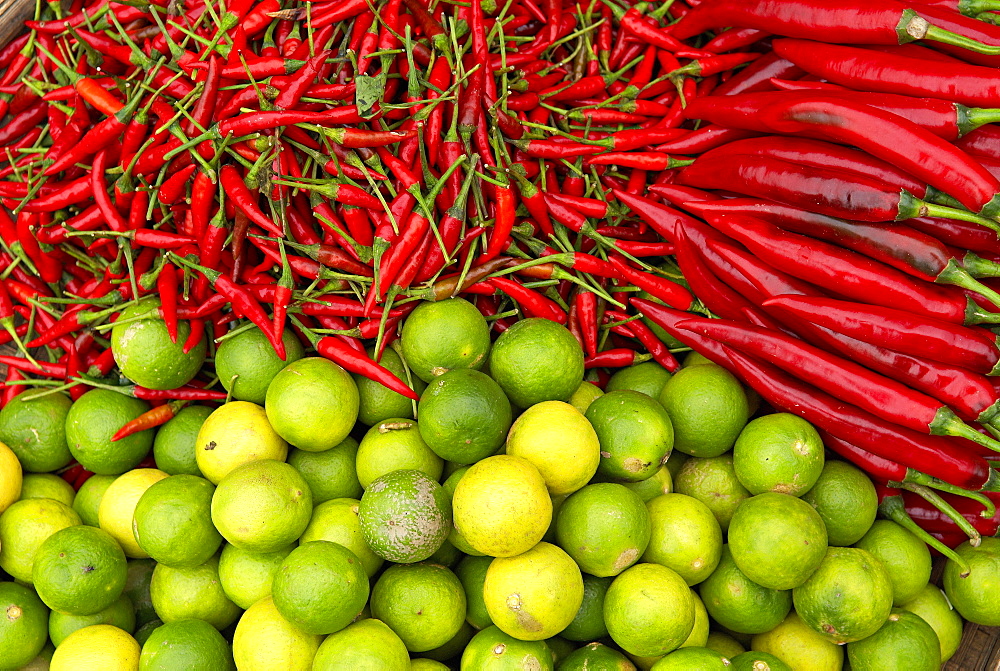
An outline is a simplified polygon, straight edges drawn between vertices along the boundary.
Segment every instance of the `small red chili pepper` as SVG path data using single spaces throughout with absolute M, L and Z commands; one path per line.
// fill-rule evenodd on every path
M 336 337 L 324 337 L 316 343 L 317 352 L 321 355 L 342 366 L 350 372 L 358 374 L 380 383 L 393 391 L 413 400 L 419 400 L 419 395 L 389 370 L 368 358 L 364 351 L 359 352 Z
M 170 401 L 151 409 L 123 425 L 111 438 L 112 443 L 141 431 L 155 428 L 164 424 L 176 416 L 177 412 L 186 405 L 188 401 Z
M 584 368 L 588 369 L 600 367 L 613 368 L 623 368 L 632 366 L 652 359 L 650 354 L 642 354 L 634 350 L 626 348 L 617 348 L 600 352 L 593 356 L 584 358 Z
M 172 343 L 176 343 L 178 335 L 178 317 L 177 312 L 178 290 L 178 279 L 176 269 L 172 264 L 166 263 L 161 268 L 157 277 L 157 289 L 161 302 L 161 314 L 169 337 Z

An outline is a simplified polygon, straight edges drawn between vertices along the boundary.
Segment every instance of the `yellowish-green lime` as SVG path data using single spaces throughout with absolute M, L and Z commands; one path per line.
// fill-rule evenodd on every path
M 490 355 L 490 373 L 512 402 L 523 409 L 546 400 L 568 400 L 583 380 L 583 351 L 575 337 L 563 326 L 550 320 L 539 318 L 529 318 L 520 320 L 501 334 L 495 343 Z
M 19 499 L 23 478 L 22 467 L 15 453 L 8 447 L 0 441 L 0 515 L 4 512 L 9 506 Z
M 412 400 L 386 387 L 379 382 L 365 377 L 359 374 L 352 374 L 359 392 L 359 409 L 358 422 L 370 426 L 389 418 L 395 417 L 414 418 L 414 409 Z M 403 381 L 408 383 L 412 382 L 411 387 L 420 395 L 427 384 L 413 373 L 408 377 L 402 358 L 392 346 L 383 350 L 379 364 L 394 374 Z M 373 346 L 366 349 L 369 358 L 375 359 L 376 351 Z
M 458 577 L 448 568 L 435 564 L 408 564 L 392 566 L 382 573 L 371 592 L 371 615 L 389 626 L 400 638 L 409 651 L 416 653 L 429 651 L 444 645 L 458 633 L 466 619 L 467 601 L 463 586 Z
M 917 596 L 928 584 L 931 572 L 931 559 L 930 552 L 926 544 L 910 531 L 890 520 L 876 520 L 869 530 L 854 546 L 868 551 L 883 563 L 888 573 L 893 589 L 893 604 L 899 606 Z
M 466 621 L 478 630 L 480 630 L 493 624 L 485 605 L 483 589 L 486 573 L 493 559 L 487 556 L 465 556 L 457 565 L 454 570 L 456 575 L 461 582 L 466 596 Z
M 964 542 L 955 549 L 959 556 L 967 562 L 969 567 L 969 575 L 962 578 L 963 569 L 952 560 L 948 560 L 944 569 L 943 586 L 947 597 L 961 616 L 967 620 L 985 626 L 1000 626 L 1000 601 L 993 597 L 1000 588 L 1000 538 L 984 537 L 979 547 L 973 547 L 969 541 Z M 0 518 L 1 525 L 4 518 Z
M 389 418 L 372 426 L 361 441 L 356 458 L 356 471 L 361 486 L 366 489 L 375 479 L 392 471 L 402 469 L 415 469 L 423 472 L 434 480 L 439 480 L 442 474 L 444 461 L 428 447 L 422 438 L 416 421 L 404 418 Z
M 273 379 L 267 389 L 265 405 L 267 417 L 276 432 L 290 444 L 302 450 L 319 452 L 334 447 L 348 436 L 358 417 L 359 399 L 357 386 L 349 373 L 337 364 L 323 357 L 307 357 L 287 365 Z
M 294 545 L 269 553 L 258 553 L 250 552 L 226 543 L 220 555 L 218 571 L 222 588 L 228 598 L 241 608 L 246 609 L 258 601 L 271 595 L 274 576 L 285 557 L 294 549 Z
M 426 658 L 416 658 L 411 660 L 410 665 L 410 671 L 449 671 L 449 667 L 443 663 L 438 661 Z
M 39 596 L 50 609 L 71 615 L 91 615 L 105 609 L 120 598 L 125 587 L 127 576 L 126 558 L 121 548 L 109 534 L 95 527 L 76 525 L 61 530 L 48 537 L 37 550 L 33 564 L 32 578 Z
M 212 413 L 213 409 L 206 406 L 187 406 L 182 409 L 156 432 L 153 445 L 153 455 L 158 468 L 171 475 L 187 474 L 192 475 L 202 475 L 197 462 L 196 452 L 197 438 L 203 424 Z
M 821 474 L 815 485 L 800 497 L 812 505 L 822 517 L 827 529 L 829 544 L 835 546 L 845 546 L 854 544 L 869 530 L 877 514 L 878 498 L 872 481 L 865 473 L 853 465 L 843 461 L 830 461 L 825 464 Z
M 672 493 L 659 496 L 646 503 L 651 525 L 650 541 L 642 557 L 642 561 L 658 563 L 673 569 L 684 578 L 689 586 L 702 582 L 714 571 L 719 562 L 722 545 L 722 534 L 720 526 L 709 508 L 697 499 L 681 494 Z
M 81 518 L 83 524 L 91 526 L 99 526 L 99 512 L 100 504 L 106 491 L 118 476 L 112 475 L 94 475 L 87 479 L 76 493 L 72 506 Z
M 313 495 L 314 506 L 334 498 L 359 498 L 363 491 L 356 470 L 356 457 L 359 447 L 358 441 L 349 436 L 336 446 L 322 452 L 310 452 L 294 449 L 289 452 L 287 462 L 301 474 L 308 484 Z
M 145 458 L 153 444 L 154 431 L 149 429 L 138 432 L 117 441 L 111 441 L 112 437 L 122 426 L 151 409 L 148 402 L 105 389 L 92 389 L 81 396 L 71 407 L 66 417 L 65 434 L 70 453 L 86 469 L 98 474 L 117 475 L 135 467 Z
M 640 496 L 644 502 L 648 502 L 653 499 L 664 494 L 672 493 L 673 489 L 673 481 L 671 472 L 665 463 L 655 474 L 644 480 L 634 482 L 624 483 L 625 486 Z
M 290 329 L 285 329 L 282 339 L 286 355 L 285 360 L 281 360 L 265 334 L 258 328 L 254 326 L 232 337 L 228 337 L 219 344 L 215 357 L 216 372 L 224 388 L 231 393 L 233 399 L 251 402 L 263 406 L 268 386 L 277 373 L 286 366 L 302 358 L 305 354 L 302 345 Z
M 792 611 L 785 620 L 771 631 L 753 636 L 752 650 L 770 653 L 785 662 L 795 671 L 840 671 L 843 665 L 844 655 L 844 647 L 836 644 L 815 631 L 802 621 L 798 614 Z
M 461 369 L 444 373 L 433 380 L 424 391 L 418 405 L 419 430 L 426 444 L 443 459 L 462 464 L 473 463 L 493 454 L 503 445 L 512 421 L 512 412 L 509 400 L 496 382 L 484 373 L 469 369 Z
M 143 494 L 155 483 L 168 477 L 167 474 L 157 469 L 145 468 L 147 469 L 135 469 L 118 477 L 107 489 L 102 499 L 98 513 L 100 528 L 112 536 L 121 546 L 127 556 L 134 558 L 145 558 L 150 556 L 136 541 L 133 529 L 133 518 L 136 507 Z
M 939 640 L 942 663 L 948 661 L 956 652 L 961 642 L 963 633 L 963 621 L 940 588 L 933 584 L 928 584 L 913 598 L 905 603 L 900 607 L 919 616 L 933 628 Z
M 598 483 L 586 486 L 566 499 L 557 513 L 555 522 L 557 543 L 573 558 L 584 572 L 599 577 L 616 576 L 639 560 L 649 543 L 651 532 L 651 521 L 649 512 L 638 495 L 622 485 L 613 483 Z
M 605 388 L 606 393 L 623 389 L 637 391 L 656 399 L 671 376 L 670 372 L 654 361 L 649 361 L 620 369 L 612 375 Z
M 506 454 L 522 457 L 532 463 L 539 471 L 545 480 L 549 493 L 553 496 L 569 494 L 578 490 L 589 482 L 596 472 L 601 458 L 601 446 L 596 432 L 586 417 L 568 403 L 560 401 L 545 401 L 527 408 L 514 423 L 507 438 Z
M 273 671 L 278 668 L 284 671 L 309 671 L 314 668 L 313 662 L 322 637 L 306 633 L 285 619 L 277 610 L 272 599 L 268 596 L 255 603 L 244 612 L 236 626 L 232 641 L 232 647 L 236 665 L 241 671 Z
M 799 496 L 813 487 L 822 472 L 824 464 L 824 446 L 816 429 L 804 419 L 789 413 L 775 413 L 751 420 L 739 435 L 733 448 L 734 467 L 738 479 L 754 495 L 770 491 Z
M 707 638 L 705 646 L 720 652 L 726 658 L 731 659 L 746 651 L 742 644 L 730 635 L 720 631 L 710 631 Z
M 703 602 L 698 594 L 692 590 L 692 597 L 695 607 L 695 619 L 693 628 L 687 639 L 682 643 L 681 648 L 690 647 L 706 647 L 710 624 L 709 616 Z
M 26 499 L 14 503 L 0 515 L 0 567 L 18 581 L 25 583 L 32 583 L 32 567 L 38 547 L 54 533 L 65 528 L 82 524 L 80 517 L 73 509 L 60 502 L 49 499 Z
M 733 561 L 728 545 L 724 545 L 718 566 L 699 587 L 700 595 L 709 614 L 718 623 L 730 630 L 745 634 L 757 634 L 769 631 L 782 622 L 791 610 L 792 596 L 789 590 L 777 590 L 761 586 L 748 578 Z
M 467 645 L 461 657 L 460 671 L 513 671 L 519 669 L 529 669 L 540 671 L 554 671 L 553 653 L 543 640 L 526 641 L 515 638 L 505 633 L 495 626 L 490 626 L 477 633 Z
M 659 400 L 667 411 L 674 428 L 674 447 L 681 452 L 697 457 L 716 457 L 731 449 L 750 416 L 746 395 L 738 379 L 722 367 L 715 365 L 697 365 L 683 368 L 668 380 L 660 394 Z
M 673 480 L 674 491 L 697 499 L 706 505 L 717 519 L 723 532 L 728 531 L 733 514 L 742 502 L 751 496 L 749 491 L 741 484 L 736 476 L 731 453 L 709 458 L 686 458 Z M 670 458 L 667 465 L 668 470 L 674 458 Z
M 580 383 L 577 389 L 566 401 L 578 410 L 581 414 L 585 414 L 591 403 L 597 398 L 603 395 L 604 391 L 601 388 L 590 382 L 585 381 Z
M 768 653 L 750 651 L 737 655 L 731 659 L 731 664 L 730 671 L 791 671 L 791 667 L 780 659 L 775 656 Z
M 447 494 L 439 484 L 421 471 L 406 469 L 389 472 L 376 480 L 366 489 L 361 499 L 358 514 L 364 540 L 375 553 L 385 559 L 399 563 L 410 563 L 426 560 L 441 547 L 448 535 L 452 521 L 452 513 Z
M 76 493 L 72 486 L 64 479 L 54 474 L 48 473 L 28 473 L 23 476 L 20 499 L 33 498 L 47 498 L 59 501 L 69 506 L 73 506 Z
M 695 623 L 695 609 L 692 593 L 682 577 L 673 570 L 659 564 L 641 563 L 628 569 L 614 579 L 605 596 L 604 617 L 611 638 L 627 653 L 645 657 L 664 655 L 679 647 L 690 635 Z
M 699 671 L 727 671 L 730 665 L 728 661 L 719 653 L 706 647 L 685 647 L 670 653 L 657 662 L 651 667 L 651 671 L 689 671 L 695 669 Z
M 82 628 L 69 635 L 56 650 L 51 659 L 50 671 L 107 671 L 111 669 L 118 671 L 139 671 L 140 646 L 130 634 L 113 625 L 99 624 Z
M 400 337 L 402 353 L 411 369 L 417 376 L 426 382 L 431 382 L 435 377 L 456 369 L 481 369 L 490 350 L 489 327 L 484 317 L 474 305 L 462 298 L 452 298 L 441 301 L 421 303 L 405 320 Z
M 476 631 L 473 627 L 466 622 L 461 627 L 456 635 L 446 643 L 438 648 L 422 653 L 420 653 L 421 657 L 438 661 L 450 661 L 458 659 Z
M 109 624 L 117 627 L 131 634 L 135 632 L 136 624 L 135 610 L 128 596 L 124 594 L 109 606 L 93 614 L 84 616 L 64 614 L 58 611 L 52 611 L 49 617 L 48 630 L 51 641 L 57 648 L 64 639 L 73 632 L 84 627 L 96 624 Z
M 937 637 L 931 626 L 918 616 L 906 610 L 894 609 L 880 629 L 867 638 L 847 644 L 847 655 L 852 668 L 881 670 L 904 669 L 915 671 L 936 671 L 941 668 L 940 647 Z
M 261 406 L 246 401 L 235 401 L 220 406 L 203 422 L 198 434 L 196 444 L 196 463 L 204 477 L 216 485 L 230 472 L 239 466 L 252 461 L 266 459 L 285 461 L 288 451 L 288 444 L 273 429 L 264 410 Z
M 352 622 L 365 605 L 369 595 L 368 577 L 360 561 L 350 550 L 339 544 L 321 540 L 304 543 L 290 553 L 281 563 L 272 585 L 272 598 L 276 607 L 283 617 L 308 633 L 323 635 L 339 631 Z
M 221 630 L 233 623 L 240 615 L 241 609 L 227 597 L 221 586 L 218 571 L 219 557 L 213 557 L 195 568 L 173 568 L 158 563 L 153 572 L 150 589 L 153 606 L 159 618 L 165 623 L 191 618 L 203 620 Z
M 497 455 L 478 462 L 471 467 L 458 482 L 452 503 L 455 525 L 469 544 L 477 551 L 495 557 L 509 557 L 523 553 L 535 546 L 545 534 L 552 519 L 552 504 L 543 477 L 531 463 L 520 457 L 509 455 Z
M 139 667 L 140 671 L 172 671 L 176 669 L 210 669 L 220 671 L 229 671 L 235 667 L 230 645 L 216 629 L 204 621 L 195 619 L 187 619 L 164 624 L 151 633 L 147 640 L 143 643 Z
M 674 443 L 674 431 L 670 417 L 658 401 L 642 393 L 629 390 L 621 390 L 607 393 L 594 401 L 587 410 L 586 417 L 594 427 L 600 443 L 601 457 L 598 469 L 602 476 L 620 481 L 637 482 L 653 476 L 669 456 Z
M 203 563 L 216 553 L 222 542 L 222 537 L 213 525 L 211 517 L 211 502 L 215 487 L 204 478 L 193 475 L 176 475 L 160 480 L 148 488 L 136 504 L 133 516 L 133 536 L 141 548 L 155 561 L 177 568 L 193 567 Z
M 170 340 L 164 320 L 158 315 L 160 300 L 154 297 L 146 297 L 122 311 L 111 331 L 112 351 L 116 362 L 123 375 L 139 385 L 153 389 L 173 389 L 183 386 L 197 374 L 205 360 L 207 351 L 207 339 L 203 336 L 191 350 L 185 353 L 184 347 L 192 328 L 187 321 L 181 320 L 178 324 L 176 343 Z
M 715 363 L 703 355 L 693 350 L 687 354 L 682 363 L 682 367 L 688 367 L 696 365 L 716 365 Z
M 72 403 L 68 395 L 61 393 L 52 393 L 25 401 L 25 395 L 16 396 L 0 410 L 0 442 L 8 446 L 16 455 L 25 471 L 40 473 L 54 471 L 67 465 L 72 459 L 66 439 L 65 423 Z
M 48 628 L 49 610 L 32 589 L 13 582 L 0 582 L 0 659 L 4 669 L 17 669 L 29 664 L 42 650 L 48 638 Z
M 410 667 L 409 655 L 403 642 L 386 624 L 377 619 L 367 618 L 359 621 L 326 638 L 315 655 L 312 671 L 409 671 Z
M 360 561 L 369 577 L 374 576 L 385 561 L 371 549 L 365 542 L 359 517 L 360 501 L 356 499 L 342 498 L 327 501 L 315 507 L 310 522 L 300 538 L 300 543 L 322 540 L 340 544 L 351 551 Z

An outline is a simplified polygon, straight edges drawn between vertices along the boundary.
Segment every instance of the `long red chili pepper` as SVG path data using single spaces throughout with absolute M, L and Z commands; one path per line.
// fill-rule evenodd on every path
M 413 400 L 419 400 L 419 395 L 389 370 L 367 357 L 363 351 L 359 352 L 335 337 L 326 337 L 316 342 L 316 348 L 318 353 L 343 367 L 350 372 L 364 376 L 382 384 L 391 390 Z
M 188 401 L 172 401 L 148 410 L 138 417 L 128 422 L 112 435 L 111 442 L 117 441 L 141 431 L 161 426 L 174 417 L 179 410 L 186 405 Z

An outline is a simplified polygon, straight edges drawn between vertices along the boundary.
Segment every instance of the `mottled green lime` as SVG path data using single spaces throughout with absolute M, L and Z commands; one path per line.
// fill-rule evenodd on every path
M 136 505 L 133 515 L 133 533 L 137 543 L 149 556 L 158 562 L 172 567 L 181 568 L 198 566 L 216 553 L 222 542 L 222 537 L 213 524 L 211 514 L 211 505 L 215 487 L 207 480 L 199 476 L 182 474 L 168 477 L 153 484 L 144 492 Z
M 375 553 L 387 560 L 399 563 L 411 563 L 427 559 L 441 546 L 448 535 L 452 524 L 451 505 L 448 497 L 441 486 L 421 471 L 407 469 L 390 472 L 377 479 L 367 488 L 360 501 L 359 518 L 364 539 Z
M 268 553 L 257 553 L 244 550 L 227 543 L 221 552 L 219 562 L 219 577 L 223 590 L 228 598 L 241 608 L 246 609 L 272 593 L 273 580 L 282 562 L 295 547 L 294 545 Z
M 52 611 L 49 616 L 48 629 L 50 639 L 55 646 L 60 645 L 64 639 L 74 631 L 89 626 L 99 624 L 109 624 L 117 627 L 131 634 L 136 628 L 135 610 L 130 599 L 123 593 L 122 596 L 106 608 L 93 614 L 84 616 L 64 614 L 58 611 Z
M 639 496 L 623 485 L 612 483 L 599 483 L 586 486 L 569 496 L 561 506 L 555 519 L 557 543 L 577 562 L 583 572 L 599 577 L 616 576 L 639 560 L 649 543 L 651 532 L 650 514 Z
M 213 557 L 201 565 L 193 568 L 173 568 L 158 563 L 154 569 L 150 587 L 151 600 L 157 614 L 164 623 L 193 618 L 203 620 L 220 630 L 230 626 L 240 615 L 241 609 L 227 597 L 221 586 L 218 571 L 219 557 Z
M 92 389 L 79 398 L 71 407 L 66 418 L 66 438 L 71 454 L 86 469 L 98 474 L 118 475 L 137 466 L 148 453 L 153 444 L 154 430 L 141 431 L 116 441 L 110 439 L 125 424 L 151 409 L 147 402 L 104 389 Z
M 207 351 L 207 340 L 203 337 L 187 354 L 183 350 L 191 329 L 187 321 L 179 321 L 176 343 L 171 341 L 164 320 L 158 316 L 160 300 L 154 297 L 148 297 L 122 311 L 111 331 L 111 342 L 115 360 L 123 375 L 139 385 L 153 389 L 173 389 L 183 386 L 197 374 L 205 360 Z
M 908 671 L 937 671 L 941 666 L 940 648 L 937 636 L 931 626 L 918 616 L 908 611 L 895 609 L 878 631 L 864 639 L 848 643 L 847 648 L 847 656 L 853 669 L 870 669 L 874 671 L 887 671 L 904 668 Z
M 522 408 L 547 400 L 565 401 L 576 391 L 583 379 L 583 352 L 579 343 L 566 328 L 555 322 L 540 318 L 529 318 L 520 320 L 501 334 L 494 344 L 490 356 L 490 373 L 513 403 Z
M 466 619 L 467 600 L 463 585 L 455 573 L 443 566 L 432 564 L 393 565 L 380 575 L 371 592 L 371 612 L 373 617 L 386 623 L 403 641 L 410 652 L 422 652 L 434 649 L 446 643 L 457 634 Z
M 126 558 L 120 546 L 106 531 L 89 526 L 79 525 L 69 527 L 53 534 L 38 548 L 33 565 L 32 578 L 40 598 L 53 610 L 72 615 L 91 615 L 106 608 L 119 599 L 125 587 L 127 572 Z
M 247 401 L 260 405 L 264 404 L 268 386 L 273 378 L 286 366 L 302 358 L 305 354 L 302 345 L 289 328 L 284 331 L 282 339 L 286 354 L 285 360 L 280 359 L 265 334 L 258 327 L 252 327 L 234 336 L 225 339 L 219 344 L 215 357 L 216 372 L 224 388 L 231 393 L 233 399 Z
M 748 578 L 734 562 L 728 545 L 724 545 L 718 566 L 699 587 L 699 592 L 706 609 L 713 620 L 730 630 L 745 634 L 756 634 L 769 631 L 782 622 L 791 609 L 792 596 L 790 591 L 773 589 L 761 586 Z
M 428 447 L 445 460 L 463 464 L 473 463 L 493 454 L 502 446 L 512 423 L 511 404 L 501 388 L 492 378 L 476 370 L 463 369 L 446 372 L 432 380 L 422 394 L 418 407 L 419 431 Z
M 604 610 L 605 623 L 612 639 L 627 653 L 645 657 L 664 655 L 679 647 L 690 635 L 695 623 L 695 608 L 691 590 L 680 575 L 671 569 L 657 564 L 641 563 L 630 568 L 615 578 L 605 595 Z
M 646 503 L 651 525 L 650 541 L 642 557 L 643 561 L 658 563 L 673 569 L 684 578 L 689 586 L 702 582 L 714 571 L 719 561 L 722 545 L 722 534 L 721 529 L 711 510 L 699 500 L 682 494 L 671 493 L 656 497 Z
M 414 418 L 414 410 L 412 400 L 388 388 L 379 382 L 355 373 L 352 376 L 357 386 L 359 394 L 359 411 L 358 422 L 370 426 L 392 417 Z M 408 383 L 412 382 L 411 388 L 420 394 L 427 384 L 414 374 L 408 378 L 402 359 L 392 346 L 383 350 L 379 364 L 394 374 L 403 381 Z M 369 358 L 375 359 L 376 351 L 374 346 L 366 349 Z
M 654 361 L 649 361 L 620 369 L 612 375 L 605 388 L 605 392 L 621 390 L 631 390 L 640 392 L 656 399 L 671 376 L 670 372 Z
M 348 436 L 358 417 L 359 399 L 357 387 L 349 373 L 337 364 L 323 357 L 307 357 L 287 365 L 276 374 L 268 387 L 265 402 L 267 417 L 276 432 L 291 445 L 306 451 L 323 451 L 334 447 Z
M 196 619 L 185 619 L 163 624 L 151 633 L 143 644 L 139 662 L 139 671 L 179 671 L 183 669 L 211 669 L 215 671 L 228 671 L 235 668 L 231 647 L 222 635 L 209 623 Z
M 774 413 L 750 421 L 739 435 L 733 448 L 734 469 L 740 482 L 754 495 L 770 491 L 798 496 L 809 490 L 819 478 L 825 464 L 823 443 L 815 428 L 805 420 L 789 413 Z
M 598 436 L 601 448 L 601 459 L 597 471 L 607 478 L 630 482 L 637 482 L 653 476 L 669 456 L 674 443 L 674 432 L 670 418 L 660 403 L 643 393 L 627 390 L 608 392 L 593 401 L 586 412 L 586 417 L 591 423 Z
M 746 395 L 738 379 L 725 369 L 716 365 L 699 365 L 683 368 L 671 377 L 661 391 L 659 398 L 671 420 L 674 430 L 674 447 L 681 452 L 697 457 L 716 457 L 731 449 L 750 416 Z
M 363 670 L 408 671 L 410 663 L 408 652 L 401 639 L 384 623 L 376 619 L 367 618 L 359 621 L 325 638 L 315 654 L 312 669 L 316 671 L 357 671 Z
M 825 464 L 821 474 L 815 485 L 800 497 L 812 505 L 824 520 L 828 534 L 829 544 L 835 546 L 846 546 L 854 544 L 869 530 L 877 515 L 878 499 L 875 488 L 870 478 L 858 468 L 844 461 L 830 461 Z
M 157 431 L 153 443 L 153 454 L 158 468 L 171 475 L 187 474 L 192 475 L 202 475 L 196 460 L 196 447 L 197 437 L 202 425 L 212 412 L 212 408 L 205 406 L 188 406 L 183 408 Z
M 674 491 L 697 499 L 706 505 L 717 519 L 723 532 L 728 531 L 733 514 L 741 503 L 750 496 L 749 491 L 741 484 L 736 476 L 731 454 L 725 454 L 717 457 L 707 458 L 687 457 L 683 462 L 673 479 Z M 669 469 L 674 460 L 672 456 L 667 465 Z M 677 455 L 682 453 L 673 452 Z
M 402 353 L 411 369 L 419 378 L 429 383 L 437 376 L 452 370 L 465 369 L 481 369 L 490 350 L 489 325 L 478 309 L 464 298 L 452 298 L 434 302 L 422 302 L 405 320 L 400 337 Z
M 13 582 L 0 582 L 0 661 L 4 669 L 18 669 L 30 663 L 42 650 L 48 638 L 48 624 L 49 610 L 32 589 Z
M 18 458 L 24 471 L 39 473 L 54 471 L 67 465 L 72 459 L 67 442 L 65 424 L 72 402 L 67 394 L 53 393 L 26 401 L 24 394 L 17 396 L 0 410 L 0 441 L 8 446 Z
M 307 633 L 325 635 L 341 630 L 353 621 L 364 607 L 369 597 L 368 577 L 359 559 L 349 550 L 340 544 L 322 540 L 304 543 L 290 553 L 282 562 L 274 578 L 271 595 L 280 614 Z
M 490 626 L 477 633 L 469 642 L 462 654 L 460 667 L 461 671 L 513 671 L 519 669 L 530 669 L 534 671 L 554 671 L 553 654 L 544 641 L 527 641 L 519 640 L 503 632 L 497 626 Z

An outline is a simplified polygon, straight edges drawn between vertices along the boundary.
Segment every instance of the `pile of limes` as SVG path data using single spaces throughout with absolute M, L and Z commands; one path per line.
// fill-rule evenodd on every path
M 957 650 L 963 619 L 1000 625 L 1000 539 L 959 548 L 972 573 L 947 565 L 943 592 L 929 582 L 932 560 L 926 544 L 895 522 L 876 519 L 876 490 L 865 474 L 844 461 L 828 460 L 816 429 L 794 415 L 759 413 L 758 399 L 725 370 L 694 355 L 673 375 L 653 362 L 622 369 L 602 389 L 585 379 L 582 350 L 567 328 L 543 319 L 522 319 L 491 342 L 488 324 L 471 303 L 452 299 L 416 307 L 381 362 L 421 394 L 415 403 L 288 342 L 288 357 L 280 361 L 257 330 L 245 330 L 211 351 L 194 350 L 198 365 L 206 355 L 232 397 L 221 406 L 188 405 L 162 427 L 112 442 L 111 434 L 150 406 L 114 391 L 96 388 L 72 403 L 62 392 L 12 400 L 0 413 L 0 669 L 132 669 L 359 670 L 512 669 L 795 670 L 860 669 L 936 669 Z M 191 371 L 148 352 L 129 361 L 147 381 Z M 76 491 L 54 474 L 74 458 L 95 474 Z

